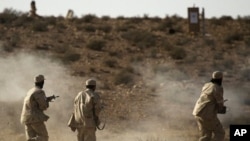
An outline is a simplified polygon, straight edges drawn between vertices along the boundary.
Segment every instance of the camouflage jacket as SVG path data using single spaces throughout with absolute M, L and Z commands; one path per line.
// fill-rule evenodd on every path
M 207 83 L 203 86 L 201 94 L 195 105 L 193 112 L 193 115 L 206 118 L 212 118 L 216 116 L 218 111 L 219 105 L 223 105 L 224 101 L 223 94 L 223 87 L 218 85 L 211 82 Z
M 42 122 L 47 121 L 49 117 L 42 112 L 48 108 L 48 104 L 46 100 L 46 96 L 44 91 L 41 89 L 37 87 L 32 87 L 28 92 L 24 100 L 22 112 L 21 117 L 21 123 L 24 124 L 28 124 L 38 122 Z

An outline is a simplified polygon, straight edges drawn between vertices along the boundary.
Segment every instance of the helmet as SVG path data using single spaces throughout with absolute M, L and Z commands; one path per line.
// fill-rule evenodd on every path
M 34 81 L 35 83 L 44 81 L 45 80 L 44 76 L 40 74 L 41 75 L 38 75 L 34 77 Z
M 212 78 L 215 79 L 219 79 L 223 78 L 223 73 L 220 71 L 214 71 L 212 75 Z
M 96 84 L 96 81 L 92 79 L 88 79 L 86 82 L 86 86 L 92 85 L 93 86 L 97 85 Z

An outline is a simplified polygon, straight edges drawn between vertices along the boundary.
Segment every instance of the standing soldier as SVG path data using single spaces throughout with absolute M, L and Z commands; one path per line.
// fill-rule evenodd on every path
M 48 141 L 48 133 L 44 122 L 48 120 L 50 118 L 42 112 L 48 108 L 48 102 L 47 102 L 45 93 L 42 89 L 44 84 L 44 80 L 45 80 L 43 75 L 39 75 L 34 78 L 35 86 L 29 90 L 24 100 L 22 113 L 21 116 L 21 123 L 25 125 L 25 129 L 26 137 L 27 141 Z
M 30 15 L 28 16 L 32 17 L 36 17 L 37 16 L 36 11 L 37 9 L 36 8 L 35 1 L 31 1 L 30 6 L 31 10 L 30 11 Z
M 216 72 L 213 72 L 211 81 L 207 83 L 203 86 L 201 94 L 198 100 L 197 101 L 193 111 L 193 115 L 194 115 L 197 122 L 200 133 L 200 136 L 199 141 L 211 141 L 212 139 L 212 134 L 214 134 L 214 141 L 224 141 L 225 132 L 222 125 L 217 116 L 218 113 L 225 114 L 226 110 L 226 107 L 224 106 L 223 89 L 222 85 L 223 73 L 219 71 L 214 71 Z
M 37 11 L 36 4 L 34 0 L 32 0 L 30 4 L 30 7 L 31 9 L 28 16 L 30 17 L 41 18 L 43 18 L 37 14 L 36 11 Z
M 74 101 L 74 111 L 72 115 L 68 124 L 68 125 L 71 129 L 73 131 L 77 130 L 77 140 L 80 141 L 96 141 L 96 136 L 95 131 L 96 133 L 96 127 L 98 127 L 100 123 L 99 118 L 98 116 L 101 110 L 100 98 L 98 94 L 95 92 L 96 86 L 96 81 L 92 79 L 88 79 L 86 82 L 86 90 L 79 92 Z

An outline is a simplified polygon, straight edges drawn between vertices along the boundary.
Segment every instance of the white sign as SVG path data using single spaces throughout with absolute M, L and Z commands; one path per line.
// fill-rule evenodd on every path
M 193 24 L 197 24 L 198 22 L 198 13 L 196 12 L 190 12 L 190 23 Z

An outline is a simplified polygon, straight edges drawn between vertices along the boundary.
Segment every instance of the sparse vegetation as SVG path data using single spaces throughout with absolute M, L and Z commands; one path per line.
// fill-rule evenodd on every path
M 174 47 L 172 51 L 171 49 L 170 55 L 173 59 L 180 60 L 186 59 L 185 58 L 187 54 L 184 48 L 180 47 L 175 47 L 175 49 Z
M 145 48 L 152 47 L 156 45 L 156 36 L 153 34 L 149 32 L 141 30 L 132 30 L 134 31 L 129 31 L 122 34 L 122 37 L 130 42 L 135 45 L 141 48 Z
M 86 23 L 91 23 L 96 19 L 97 19 L 96 15 L 90 14 L 86 14 L 88 15 L 84 15 L 81 19 L 80 21 L 82 21 Z
M 111 68 L 115 68 L 117 65 L 117 61 L 113 59 L 109 59 L 104 61 L 105 66 L 107 66 Z
M 27 17 L 27 13 L 20 13 L 14 10 L 9 9 L 0 14 L 0 54 L 4 56 L 14 56 L 20 52 L 35 52 L 38 54 L 46 54 L 52 57 L 54 61 L 60 60 L 69 70 L 72 75 L 81 79 L 90 76 L 96 77 L 100 82 L 100 86 L 103 96 L 107 98 L 109 119 L 112 127 L 114 122 L 124 122 L 126 125 L 120 124 L 122 128 L 127 125 L 127 121 L 137 121 L 143 119 L 147 119 L 150 115 L 144 111 L 151 104 L 155 104 L 155 98 L 161 98 L 158 94 L 158 88 L 177 85 L 179 86 L 170 92 L 169 88 L 166 97 L 172 92 L 179 93 L 181 87 L 187 94 L 194 93 L 195 90 L 188 92 L 190 85 L 195 85 L 204 81 L 199 79 L 206 77 L 215 69 L 220 69 L 227 72 L 226 79 L 227 85 L 233 85 L 236 83 L 242 83 L 247 86 L 250 79 L 249 72 L 250 34 L 249 17 L 240 17 L 236 20 L 226 16 L 219 18 L 206 19 L 206 36 L 198 35 L 190 35 L 187 30 L 187 19 L 183 19 L 177 16 L 167 17 L 163 19 L 156 17 L 150 17 L 145 14 L 143 18 L 137 17 L 127 18 L 123 16 L 112 18 L 105 16 L 99 18 L 94 15 L 86 15 L 81 18 L 75 18 L 67 21 L 62 17 L 45 17 L 41 19 L 31 18 Z M 153 141 L 164 140 L 164 138 L 157 138 L 139 139 L 140 140 Z M 248 122 L 247 117 L 239 117 L 235 122 L 243 120 L 242 122 Z M 174 106 L 180 104 L 187 103 L 186 98 L 184 102 L 175 100 Z M 178 130 L 183 130 L 180 126 L 175 126 L 171 122 L 171 126 Z M 168 34 L 171 28 L 175 30 L 174 34 Z M 189 141 L 197 137 L 196 131 Z M 249 106 L 250 101 L 245 101 L 244 106 Z M 148 85 L 156 81 L 157 81 L 157 86 Z M 132 103 L 126 104 L 124 99 L 128 99 Z M 163 82 L 158 85 L 158 79 Z M 45 49 L 38 49 L 38 47 L 44 47 Z M 196 82 L 190 82 L 193 78 Z M 72 90 L 76 86 L 70 86 Z M 171 96 L 174 99 L 177 95 Z M 71 85 L 75 85 L 74 81 Z
M 232 41 L 239 41 L 243 39 L 243 35 L 238 32 L 233 32 L 235 33 L 231 33 L 227 35 L 226 35 L 224 40 L 226 44 L 227 43 L 230 44 L 234 42 Z
M 86 26 L 81 27 L 83 26 L 78 26 L 77 29 L 80 30 L 83 28 L 86 32 L 95 32 L 96 31 L 96 27 L 92 25 L 84 25 Z
M 32 30 L 38 32 L 44 32 L 48 31 L 47 25 L 49 24 L 47 22 L 38 20 L 39 21 L 34 21 L 32 26 Z
M 102 51 L 102 50 L 105 46 L 106 42 L 104 40 L 98 39 L 93 39 L 89 41 L 87 45 L 87 48 L 98 51 Z
M 114 84 L 117 85 L 123 84 L 128 85 L 134 84 L 133 83 L 134 79 L 133 81 L 133 75 L 125 69 L 126 70 L 123 70 L 118 73 L 114 76 Z

